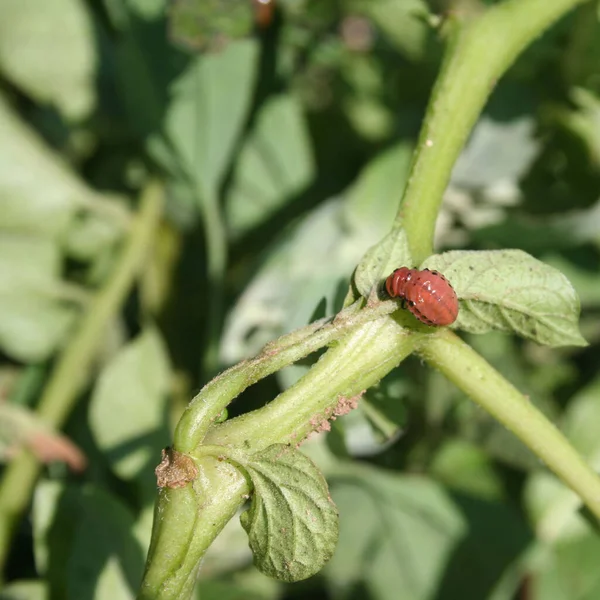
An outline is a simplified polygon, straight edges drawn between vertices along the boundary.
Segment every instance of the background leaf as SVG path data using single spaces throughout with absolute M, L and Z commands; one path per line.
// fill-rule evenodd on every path
M 252 40 L 233 42 L 219 54 L 201 56 L 193 61 L 172 87 L 172 98 L 166 117 L 166 131 L 188 174 L 197 185 L 202 199 L 214 198 L 230 161 L 233 148 L 246 118 L 254 82 L 258 48 Z
M 92 24 L 83 1 L 77 0 L 55 0 L 48 2 L 41 0 L 4 0 L 0 7 L 0 68 L 9 79 L 37 101 L 53 104 L 69 119 L 81 119 L 89 114 L 95 103 L 94 79 L 96 68 L 96 60 Z M 62 31 L 58 37 L 56 31 Z
M 283 95 L 271 99 L 265 104 L 257 118 L 255 129 L 246 140 L 241 152 L 227 200 L 227 222 L 234 235 L 239 235 L 261 223 L 290 200 L 311 182 L 314 172 L 311 147 L 305 121 L 299 104 L 293 96 Z
M 90 409 L 90 427 L 100 447 L 104 450 L 113 470 L 124 479 L 134 479 L 142 476 L 153 482 L 153 468 L 160 454 L 160 449 L 168 444 L 169 437 L 166 428 L 166 401 L 170 372 L 168 359 L 160 334 L 152 327 L 148 327 L 138 338 L 119 351 L 100 375 L 91 400 Z
M 133 518 L 129 510 L 112 495 L 92 487 L 82 490 L 63 487 L 54 483 L 49 483 L 39 489 L 36 499 L 36 548 L 41 568 L 47 573 L 53 594 L 63 598 L 98 598 L 111 597 L 117 599 L 135 598 L 143 566 L 143 552 L 132 534 Z

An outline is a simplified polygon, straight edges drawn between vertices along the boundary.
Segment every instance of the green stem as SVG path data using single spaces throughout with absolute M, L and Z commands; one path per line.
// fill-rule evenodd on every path
M 309 432 L 322 429 L 340 401 L 358 397 L 410 354 L 422 334 L 409 332 L 388 315 L 363 325 L 350 333 L 325 355 L 301 380 L 263 408 L 214 427 L 205 438 L 208 446 L 200 446 L 193 454 L 200 471 L 198 479 L 182 490 L 162 490 L 159 497 L 146 571 L 139 600 L 182 600 L 189 597 L 189 583 L 210 543 L 247 497 L 250 488 L 244 477 L 226 461 L 214 460 L 221 454 L 234 460 L 239 455 L 235 448 L 216 448 L 230 445 L 241 447 L 244 453 L 256 452 L 276 442 L 299 444 Z M 196 494 L 196 505 L 191 501 Z
M 137 600 L 183 600 L 190 598 L 194 587 L 199 563 L 210 545 L 218 534 L 245 501 L 250 491 L 248 483 L 238 469 L 224 461 L 219 461 L 210 456 L 205 456 L 197 460 L 200 474 L 197 480 L 183 488 L 175 489 L 162 488 L 159 493 L 146 569 Z
M 474 401 L 487 411 L 525 443 L 539 458 L 582 498 L 591 511 L 600 519 L 600 479 L 556 427 L 522 394 L 508 382 L 468 345 L 449 330 L 443 330 L 437 335 L 423 338 L 417 353 L 462 390 Z
M 402 203 L 396 219 L 396 227 L 402 225 L 409 237 L 409 244 L 415 264 L 420 265 L 433 251 L 433 235 L 438 211 L 455 162 L 490 93 L 501 76 L 528 44 L 570 9 L 586 0 L 508 0 L 489 9 L 481 17 L 465 22 L 455 21 L 450 23 L 450 43 L 445 55 L 441 71 L 433 90 L 419 139 Z
M 287 335 L 275 342 L 268 344 L 258 356 L 251 360 L 239 363 L 212 380 L 200 392 L 188 405 L 177 426 L 174 437 L 174 447 L 178 452 L 190 453 L 201 443 L 212 424 L 233 399 L 249 386 L 267 376 L 346 335 L 349 331 L 397 310 L 397 303 L 393 301 L 386 301 L 356 312 L 354 305 L 343 311 L 330 323 L 315 328 L 313 324 Z
M 162 188 L 156 183 L 150 183 L 142 195 L 140 210 L 132 225 L 128 239 L 120 260 L 113 273 L 81 319 L 78 329 L 62 353 L 40 400 L 37 411 L 40 418 L 54 428 L 61 428 L 72 409 L 79 394 L 89 379 L 92 364 L 104 339 L 107 326 L 119 311 L 133 284 L 136 276 L 144 261 L 162 212 Z M 28 505 L 40 466 L 36 458 L 28 452 L 24 452 L 8 465 L 0 483 L 0 566 L 5 563 L 13 531 L 16 523 Z
M 344 337 L 317 362 L 306 375 L 272 401 L 259 409 L 223 423 L 209 431 L 205 439 L 206 445 L 239 445 L 243 439 L 245 451 L 258 451 L 276 443 L 300 443 L 311 432 L 325 429 L 327 421 L 341 401 L 358 400 L 364 391 L 379 381 L 411 353 L 416 343 L 423 334 L 411 331 L 399 325 L 393 317 L 387 316 L 363 325 Z

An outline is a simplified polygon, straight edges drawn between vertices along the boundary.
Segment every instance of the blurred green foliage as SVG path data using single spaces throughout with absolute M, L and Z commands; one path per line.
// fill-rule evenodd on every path
M 17 530 L 4 571 L 3 599 L 123 599 L 135 597 L 149 538 L 155 487 L 153 471 L 182 407 L 214 371 L 256 353 L 267 340 L 340 309 L 351 273 L 366 249 L 386 233 L 405 184 L 411 153 L 442 54 L 441 25 L 451 2 L 416 0 L 281 0 L 266 7 L 244 0 L 4 0 L 0 4 L 0 381 L 4 400 L 34 409 L 58 355 L 76 333 L 78 320 L 117 263 L 141 189 L 153 175 L 163 179 L 167 190 L 166 216 L 132 296 L 104 333 L 88 384 L 66 426 L 66 434 L 87 455 L 88 469 L 77 475 L 51 460 L 35 490 L 30 513 Z M 328 435 L 303 447 L 325 471 L 341 514 L 341 538 L 336 555 L 321 574 L 297 585 L 278 584 L 255 572 L 239 522 L 231 523 L 210 549 L 198 587 L 201 599 L 468 600 L 597 600 L 600 596 L 600 539 L 580 513 L 578 500 L 539 465 L 531 452 L 439 376 L 410 359 L 369 392 L 361 409 L 337 421 Z M 476 349 L 561 427 L 590 462 L 600 469 L 600 26 L 598 2 L 589 2 L 560 22 L 527 50 L 498 85 L 456 166 L 438 222 L 437 249 L 522 249 L 560 269 L 572 282 L 582 300 L 582 330 L 589 347 L 553 350 L 499 333 L 468 337 Z M 262 381 L 229 408 L 232 416 L 263 404 L 303 374 L 310 360 Z M 2 456 L 10 456 L 13 433 L 2 436 Z M 68 461 L 69 449 L 49 456 Z M 478 10 L 474 0 L 464 10 Z

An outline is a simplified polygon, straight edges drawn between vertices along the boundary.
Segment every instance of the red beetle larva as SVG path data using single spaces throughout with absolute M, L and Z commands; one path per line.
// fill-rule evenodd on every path
M 428 325 L 445 326 L 452 324 L 457 318 L 459 308 L 458 299 L 454 290 L 451 285 L 443 275 L 436 271 L 412 269 L 405 267 L 398 268 L 386 279 L 385 286 L 390 297 L 403 299 L 406 303 L 407 307 L 417 319 Z

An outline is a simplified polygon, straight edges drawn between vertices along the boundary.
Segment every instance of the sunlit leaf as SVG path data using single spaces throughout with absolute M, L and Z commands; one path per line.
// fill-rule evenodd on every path
M 79 0 L 4 0 L 0 4 L 0 68 L 7 78 L 39 102 L 54 104 L 68 119 L 80 119 L 88 115 L 95 103 L 95 90 L 94 81 L 96 66 L 94 31 L 85 3 Z
M 155 460 L 160 454 L 160 449 L 168 444 L 168 433 L 166 429 L 166 398 L 169 382 L 169 363 L 164 344 L 157 330 L 149 327 L 135 340 L 121 349 L 107 365 L 100 375 L 92 396 L 90 408 L 90 426 L 99 445 L 106 454 L 111 465 L 117 474 L 126 479 L 137 477 L 144 470 L 152 476 Z
M 587 344 L 578 330 L 579 301 L 573 287 L 563 274 L 519 250 L 502 250 L 481 252 L 455 251 L 433 256 L 426 260 L 422 267 L 441 271 L 452 284 L 460 301 L 460 311 L 454 327 L 474 333 L 484 333 L 492 329 L 510 331 L 544 345 L 555 346 L 577 345 L 582 346 Z
M 276 444 L 254 455 L 242 465 L 252 481 L 254 491 L 250 509 L 242 514 L 241 521 L 249 536 L 255 564 L 262 572 L 272 577 L 286 581 L 296 581 L 304 579 L 318 572 L 333 554 L 338 535 L 337 510 L 330 497 L 325 479 L 312 461 L 295 448 L 281 444 Z
M 1 596 L 2 600 L 48 600 L 48 591 L 45 582 L 37 580 L 22 580 L 20 581 L 13 581 L 7 585 L 3 586 Z

